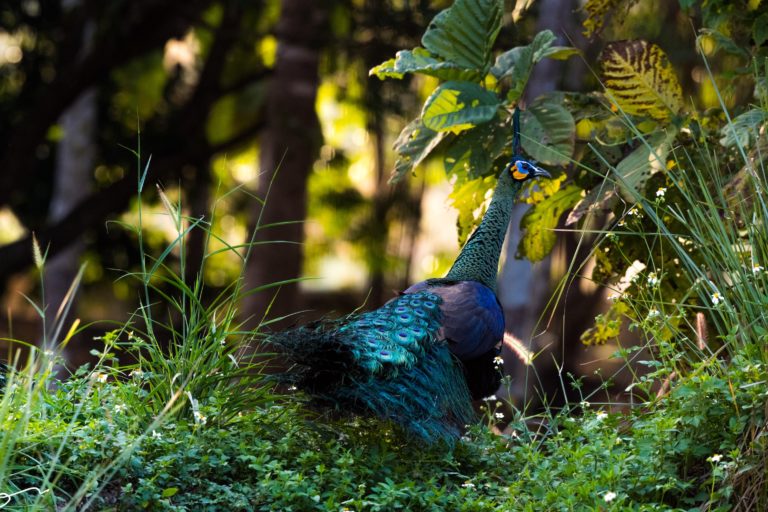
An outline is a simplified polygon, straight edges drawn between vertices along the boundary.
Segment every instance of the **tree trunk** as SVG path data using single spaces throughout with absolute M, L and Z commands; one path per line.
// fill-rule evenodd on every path
M 276 65 L 268 89 L 266 103 L 266 125 L 260 140 L 260 175 L 258 195 L 267 201 L 255 213 L 251 228 L 257 230 L 253 240 L 259 244 L 253 247 L 247 266 L 245 284 L 247 290 L 270 283 L 294 279 L 301 277 L 304 233 L 303 222 L 306 216 L 306 185 L 321 142 L 321 134 L 315 106 L 319 77 L 318 71 L 320 54 L 326 38 L 327 5 L 310 0 L 282 0 L 281 15 L 277 28 L 278 45 Z M 244 316 L 251 317 L 246 326 L 255 327 L 264 315 L 274 318 L 296 312 L 300 308 L 298 284 L 292 283 L 247 296 L 243 304 Z M 269 227 L 271 223 L 297 221 L 290 224 Z M 270 307 L 275 292 L 277 296 Z
M 95 135 L 97 116 L 97 94 L 94 87 L 85 90 L 61 116 L 59 122 L 64 134 L 58 145 L 53 190 L 49 211 L 50 222 L 54 223 L 67 216 L 77 204 L 91 192 L 91 178 L 96 159 Z M 75 313 L 76 303 L 74 297 L 67 298 L 67 293 L 79 270 L 81 257 L 85 246 L 83 239 L 77 239 L 53 257 L 46 263 L 44 279 L 45 321 L 47 326 L 52 327 L 60 309 L 68 302 L 69 313 L 60 317 L 65 332 Z M 86 22 L 84 29 L 80 56 L 84 55 L 91 46 L 92 34 L 94 26 L 92 22 Z M 80 3 L 76 1 L 62 1 L 64 8 L 71 8 Z M 47 339 L 43 341 L 48 344 L 62 340 Z
M 551 336 L 538 337 L 534 343 L 534 330 L 551 292 L 550 266 L 551 255 L 534 265 L 529 261 L 514 258 L 521 238 L 520 221 L 529 208 L 527 204 L 517 204 L 513 212 L 505 248 L 506 260 L 500 274 L 499 295 L 507 320 L 507 331 L 536 354 L 552 341 Z M 568 45 L 564 32 L 570 34 L 574 32 L 572 18 L 574 0 L 540 0 L 539 5 L 539 18 L 536 31 L 551 29 L 558 38 L 556 45 Z M 529 103 L 542 94 L 556 89 L 564 69 L 564 62 L 546 59 L 536 65 L 526 88 L 524 102 Z M 534 380 L 525 378 L 526 368 L 507 348 L 504 354 L 505 372 L 515 377 L 509 398 L 520 404 Z

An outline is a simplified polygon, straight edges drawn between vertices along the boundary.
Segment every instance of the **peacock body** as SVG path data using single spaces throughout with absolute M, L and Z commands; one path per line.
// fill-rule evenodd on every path
M 272 335 L 269 341 L 293 363 L 292 369 L 283 377 L 321 403 L 340 410 L 361 414 L 372 414 L 399 424 L 418 437 L 429 442 L 455 439 L 475 417 L 470 401 L 494 393 L 502 380 L 494 360 L 498 354 L 505 327 L 503 312 L 495 293 L 499 257 L 516 196 L 524 180 L 549 174 L 518 156 L 514 158 L 499 177 L 492 200 L 479 226 L 468 240 L 445 278 L 430 279 L 413 285 L 380 308 L 361 314 L 353 314 L 338 320 L 325 320 Z

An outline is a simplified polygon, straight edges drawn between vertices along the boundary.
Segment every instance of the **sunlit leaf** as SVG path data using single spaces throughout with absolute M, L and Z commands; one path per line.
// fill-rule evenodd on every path
M 656 45 L 643 40 L 613 42 L 608 44 L 600 56 L 605 86 L 609 95 L 626 114 L 633 115 L 647 116 L 658 121 L 668 121 L 672 115 L 679 114 L 683 109 L 682 91 L 674 70 L 663 51 Z
M 487 122 L 465 132 L 448 146 L 445 152 L 444 162 L 446 173 L 450 174 L 458 172 L 465 173 L 472 178 L 485 176 L 491 171 L 494 160 L 501 154 L 506 143 L 511 134 L 511 130 L 505 129 L 496 122 Z
M 480 78 L 480 71 L 476 69 L 468 69 L 451 62 L 438 59 L 433 56 L 426 49 L 417 47 L 412 50 L 405 50 L 397 52 L 396 57 L 385 62 L 371 69 L 369 74 L 375 75 L 381 79 L 388 78 L 401 78 L 407 73 L 420 73 L 436 77 L 445 80 L 476 80 Z
M 635 203 L 637 194 L 642 192 L 648 179 L 655 173 L 666 169 L 666 160 L 670 150 L 671 143 L 677 133 L 673 130 L 663 133 L 656 133 L 643 142 L 616 166 L 619 190 L 627 201 Z
M 445 136 L 447 132 L 436 132 L 423 126 L 421 119 L 416 119 L 407 125 L 402 131 L 395 142 L 394 147 L 397 157 L 395 164 L 395 168 L 390 179 L 391 182 L 397 182 L 406 174 L 410 172 L 423 161 Z
M 490 176 L 467 180 L 465 181 L 461 180 L 457 182 L 450 196 L 453 206 L 458 210 L 458 233 L 460 246 L 466 242 L 467 238 L 479 224 L 486 209 L 489 201 L 490 192 L 496 184 L 496 176 L 492 175 Z
M 562 104 L 544 96 L 535 101 L 522 113 L 521 128 L 521 144 L 526 153 L 539 162 L 549 165 L 565 165 L 569 163 L 575 147 L 575 123 L 572 115 Z
M 725 125 L 721 130 L 721 135 L 720 144 L 726 147 L 738 146 L 743 147 L 749 147 L 756 139 L 760 129 L 768 118 L 768 113 L 762 109 L 756 108 L 743 113 L 732 119 L 732 122 Z
M 422 119 L 425 127 L 437 131 L 450 131 L 455 133 L 472 128 L 478 124 L 486 122 L 493 118 L 501 103 L 494 93 L 474 83 L 466 82 L 451 81 L 440 85 L 430 96 L 425 103 L 422 113 Z
M 433 54 L 460 67 L 479 70 L 485 75 L 490 64 L 492 47 L 501 27 L 503 11 L 503 0 L 456 0 L 451 7 L 439 13 L 431 22 L 422 39 L 423 46 Z
M 556 241 L 556 234 L 555 229 L 562 214 L 578 202 L 581 197 L 582 189 L 572 183 L 531 208 L 524 216 L 521 221 L 521 229 L 525 231 L 518 247 L 518 253 L 533 262 L 540 261 L 550 253 Z
M 615 340 L 620 335 L 622 322 L 625 316 L 629 311 L 629 307 L 624 301 L 614 301 L 606 313 L 602 314 L 596 316 L 594 326 L 583 332 L 580 338 L 583 345 L 602 345 Z

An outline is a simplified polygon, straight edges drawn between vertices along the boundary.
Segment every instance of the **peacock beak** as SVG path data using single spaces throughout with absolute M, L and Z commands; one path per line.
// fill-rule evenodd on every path
M 552 178 L 551 174 L 545 170 L 538 167 L 534 166 L 533 175 L 533 177 L 542 177 L 550 179 Z

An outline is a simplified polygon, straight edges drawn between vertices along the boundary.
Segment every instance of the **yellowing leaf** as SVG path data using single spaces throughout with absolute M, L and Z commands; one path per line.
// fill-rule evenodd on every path
M 422 113 L 422 119 L 424 126 L 435 131 L 449 131 L 457 133 L 488 121 L 494 117 L 500 105 L 500 101 L 495 94 L 472 82 L 451 81 L 440 85 L 426 101 Z
M 402 131 L 395 142 L 394 147 L 397 157 L 395 164 L 395 168 L 390 179 L 390 183 L 395 183 L 421 163 L 442 140 L 446 134 L 445 132 L 436 132 L 423 126 L 421 119 L 416 119 L 407 125 Z
M 587 0 L 582 9 L 586 12 L 587 16 L 583 23 L 584 31 L 584 35 L 589 38 L 600 34 L 603 28 L 606 15 L 612 10 L 616 11 L 619 6 L 624 3 L 633 3 L 638 0 L 605 0 L 604 0 Z
M 469 235 L 479 223 L 486 209 L 490 198 L 489 193 L 495 185 L 496 181 L 496 176 L 488 176 L 483 178 L 471 179 L 463 182 L 457 182 L 450 196 L 453 205 L 458 211 L 459 244 L 463 245 Z
M 518 253 L 524 256 L 533 262 L 542 260 L 552 249 L 556 241 L 555 229 L 562 214 L 580 200 L 582 191 L 580 187 L 572 184 L 558 191 L 558 192 L 532 207 L 524 216 L 521 221 L 521 227 L 525 232 L 518 247 Z
M 626 114 L 650 117 L 658 121 L 668 121 L 672 115 L 678 114 L 683 110 L 682 90 L 672 67 L 663 51 L 656 45 L 643 40 L 613 42 L 608 44 L 600 56 L 604 82 L 608 94 Z

